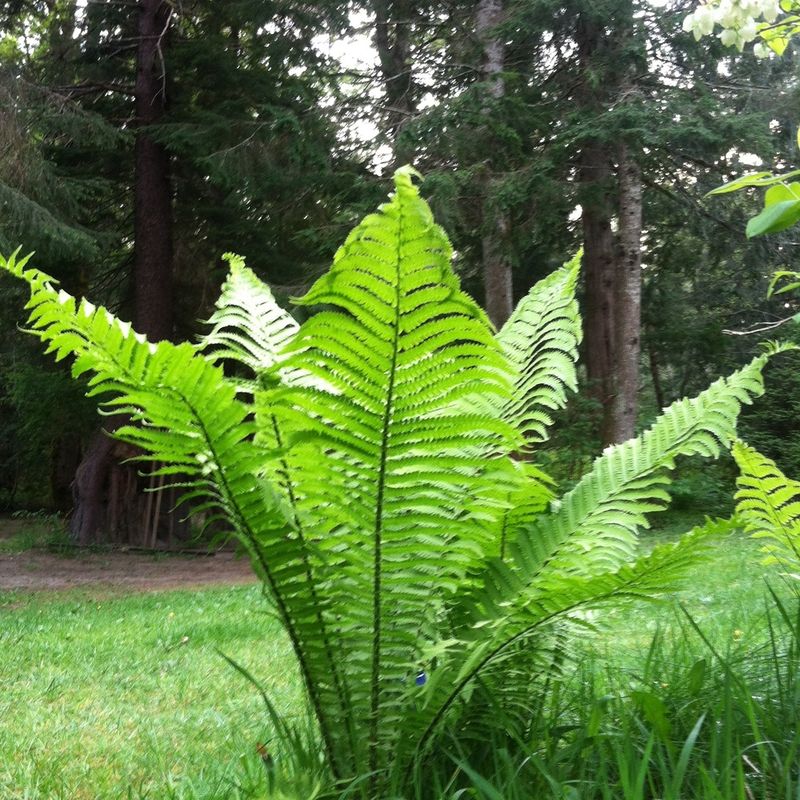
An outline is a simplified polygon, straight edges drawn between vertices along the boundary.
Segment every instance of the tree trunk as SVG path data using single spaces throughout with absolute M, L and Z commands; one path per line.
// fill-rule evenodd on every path
M 616 151 L 601 137 L 587 139 L 582 148 L 579 165 L 584 245 L 585 305 L 584 330 L 587 373 L 592 395 L 602 406 L 602 417 L 599 424 L 602 443 L 606 445 L 626 440 L 634 434 L 636 424 L 640 349 L 642 186 L 640 170 L 626 143 L 618 145 Z M 576 35 L 579 59 L 584 78 L 577 98 L 586 116 L 600 118 L 612 103 L 623 102 L 632 90 L 634 76 L 619 67 L 630 33 L 631 12 L 621 22 L 619 36 L 611 37 L 589 13 L 579 17 Z M 618 226 L 617 237 L 613 233 L 612 220 L 616 215 Z M 618 164 L 615 176 L 613 169 L 614 155 Z
M 609 186 L 612 180 L 611 167 L 606 149 L 600 144 L 592 143 L 583 148 L 579 172 L 581 187 L 582 220 L 584 253 L 583 266 L 585 285 L 584 329 L 585 359 L 590 394 L 600 405 L 603 411 L 599 421 L 603 444 L 609 443 L 607 427 L 607 411 L 614 396 L 615 331 L 613 322 L 616 311 L 614 234 L 611 225 L 613 210 L 609 193 Z
M 166 79 L 163 50 L 171 13 L 170 5 L 162 0 L 142 0 L 139 9 L 139 39 L 135 93 L 136 129 L 135 152 L 135 206 L 134 327 L 153 341 L 171 338 L 173 333 L 172 205 L 169 156 L 163 145 L 153 140 L 147 127 L 162 121 L 166 107 Z
M 505 252 L 504 242 L 509 230 L 508 216 L 499 211 L 494 219 L 489 221 L 490 229 L 482 236 L 482 252 L 485 299 L 485 308 L 488 316 L 498 330 L 503 326 L 513 311 L 513 295 L 512 270 Z M 485 210 L 484 218 L 488 215 Z
M 138 7 L 138 25 L 137 74 L 135 86 L 136 135 L 135 142 L 135 191 L 134 214 L 135 254 L 132 280 L 134 299 L 133 317 L 134 327 L 153 341 L 171 338 L 173 332 L 172 197 L 168 152 L 148 133 L 148 127 L 161 121 L 166 109 L 166 81 L 164 51 L 171 15 L 171 6 L 163 0 L 140 0 Z M 147 532 L 157 530 L 159 520 L 146 518 L 147 505 L 142 493 L 145 483 L 134 466 L 120 463 L 133 454 L 131 448 L 110 438 L 110 434 L 126 420 L 113 416 L 90 443 L 73 481 L 74 510 L 70 526 L 73 537 L 80 543 L 91 543 L 102 538 L 110 541 L 142 544 L 143 536 L 155 541 Z
M 614 321 L 615 329 L 615 392 L 609 410 L 605 438 L 607 442 L 622 442 L 634 436 L 638 404 L 641 321 L 641 244 L 642 222 L 642 184 L 640 168 L 626 144 L 619 145 L 618 171 L 619 203 L 617 265 L 615 271 L 616 292 Z
M 489 173 L 484 183 L 484 195 L 482 205 L 483 232 L 482 241 L 482 255 L 485 298 L 485 308 L 490 319 L 499 330 L 513 311 L 513 280 L 512 269 L 507 256 L 507 239 L 510 228 L 509 216 L 501 209 L 493 208 L 490 199 L 494 182 L 488 165 Z M 480 0 L 476 11 L 475 26 L 476 34 L 482 46 L 481 78 L 486 90 L 486 101 L 483 111 L 487 118 L 493 111 L 493 104 L 505 95 L 505 84 L 502 74 L 504 69 L 506 46 L 504 40 L 495 32 L 503 17 L 503 0 Z M 491 152 L 491 133 L 487 137 L 487 152 Z
M 385 127 L 394 151 L 393 169 L 412 161 L 413 147 L 400 136 L 403 129 L 416 112 L 416 105 L 411 58 L 411 3 L 407 0 L 373 0 L 373 9 L 375 13 L 375 46 L 378 54 L 385 97 Z

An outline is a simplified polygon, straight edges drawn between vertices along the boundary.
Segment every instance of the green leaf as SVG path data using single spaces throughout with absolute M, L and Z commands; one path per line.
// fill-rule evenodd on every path
M 769 207 L 780 202 L 797 200 L 800 199 L 800 183 L 793 182 L 791 183 L 782 183 L 772 186 L 765 191 L 764 204 L 765 207 Z
M 773 273 L 768 289 L 767 297 L 770 298 L 774 295 L 780 294 L 800 289 L 800 273 L 788 270 L 780 270 Z M 788 279 L 790 282 L 778 288 L 776 288 L 779 282 Z
M 706 196 L 718 195 L 736 191 L 753 186 L 761 186 L 765 185 L 764 180 L 768 182 L 774 179 L 774 175 L 766 170 L 761 172 L 749 173 L 714 189 L 708 192 Z
M 763 172 L 749 173 L 708 192 L 706 196 L 718 195 L 740 190 L 744 188 L 755 187 L 761 188 L 784 182 L 789 178 L 800 175 L 800 170 L 794 170 L 782 175 L 774 175 L 773 173 L 764 171 Z
M 772 36 L 774 37 L 765 38 L 767 45 L 779 56 L 783 55 L 789 43 L 789 39 L 781 36 Z
M 800 220 L 800 199 L 778 202 L 766 208 L 759 214 L 748 221 L 746 229 L 746 234 L 748 238 L 781 231 L 790 227 Z
M 667 741 L 670 735 L 671 725 L 668 718 L 666 705 L 658 696 L 652 693 L 643 691 L 633 691 L 630 696 L 632 701 L 642 714 L 653 729 L 663 741 Z
M 701 658 L 694 663 L 687 674 L 687 689 L 692 696 L 698 696 L 702 689 L 707 670 L 707 659 Z

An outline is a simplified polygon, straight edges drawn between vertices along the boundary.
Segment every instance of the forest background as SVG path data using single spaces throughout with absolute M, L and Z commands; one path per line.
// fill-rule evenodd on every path
M 781 170 L 797 163 L 798 88 L 796 58 L 791 48 L 778 60 L 728 50 L 715 38 L 698 42 L 681 27 L 693 4 L 617 0 L 561 2 L 534 0 L 316 2 L 112 0 L 11 0 L 0 7 L 0 252 L 36 250 L 35 265 L 58 278 L 67 291 L 103 302 L 153 339 L 193 339 L 210 313 L 227 268 L 222 254 L 236 251 L 287 303 L 324 271 L 347 231 L 388 192 L 393 168 L 411 162 L 426 176 L 421 189 L 453 243 L 461 281 L 499 327 L 533 283 L 584 247 L 582 298 L 584 325 L 582 388 L 563 413 L 547 468 L 562 482 L 574 480 L 604 445 L 628 438 L 675 398 L 696 392 L 751 357 L 774 323 L 796 313 L 788 294 L 766 299 L 771 273 L 795 265 L 796 229 L 748 242 L 743 231 L 762 199 L 743 193 L 705 199 L 706 192 L 762 165 Z M 0 508 L 69 512 L 71 534 L 81 543 L 173 544 L 191 534 L 188 525 L 145 491 L 154 483 L 123 462 L 132 452 L 103 434 L 121 421 L 100 417 L 64 368 L 39 355 L 37 343 L 14 332 L 21 319 L 21 288 L 4 280 L 0 295 Z M 766 395 L 743 418 L 742 435 L 791 475 L 800 475 L 800 369 L 791 354 L 769 366 Z M 727 511 L 735 470 L 727 461 L 684 472 L 672 489 L 677 508 L 710 513 Z

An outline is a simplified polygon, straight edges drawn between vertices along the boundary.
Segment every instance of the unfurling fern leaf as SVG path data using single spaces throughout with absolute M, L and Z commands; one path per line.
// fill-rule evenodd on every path
M 49 278 L 12 257 L 0 265 L 31 286 L 31 326 L 59 359 L 73 354 L 75 374 L 90 373 L 90 390 L 130 416 L 131 424 L 116 432 L 159 463 L 161 472 L 182 475 L 195 499 L 224 516 L 248 550 L 294 647 L 332 779 L 354 797 L 381 798 L 405 792 L 415 763 L 444 725 L 456 725 L 479 678 L 508 715 L 521 706 L 518 685 L 537 660 L 527 655 L 533 646 L 546 651 L 558 620 L 580 622 L 577 611 L 625 597 L 648 597 L 667 586 L 720 529 L 713 525 L 640 559 L 635 534 L 666 501 L 664 486 L 676 457 L 687 454 L 716 455 L 731 439 L 741 404 L 760 392 L 765 355 L 694 399 L 677 402 L 640 438 L 607 450 L 577 486 L 556 502 L 549 480 L 518 455 L 544 439 L 550 414 L 575 384 L 574 361 L 581 331 L 574 297 L 578 259 L 538 284 L 496 337 L 480 308 L 462 291 L 450 265 L 450 245 L 413 184 L 413 170 L 398 170 L 394 196 L 350 234 L 330 269 L 300 302 L 321 309 L 299 328 L 262 283 L 236 258 L 201 347 L 149 342 L 105 311 L 57 292 Z
M 763 551 L 767 554 L 767 563 L 778 563 L 786 565 L 794 576 L 800 578 L 800 495 L 800 482 L 788 478 L 780 471 L 775 463 L 741 441 L 736 441 L 732 451 L 741 473 L 737 481 L 738 490 L 735 497 L 737 517 L 744 523 L 745 530 L 753 536 L 766 541 Z

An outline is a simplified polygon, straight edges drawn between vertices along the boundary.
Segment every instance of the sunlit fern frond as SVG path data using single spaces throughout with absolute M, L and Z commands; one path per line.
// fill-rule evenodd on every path
M 261 577 L 291 638 L 313 706 L 323 726 L 323 735 L 332 736 L 333 725 L 325 726 L 327 709 L 342 701 L 330 676 L 336 671 L 326 644 L 326 634 L 308 582 L 306 542 L 295 529 L 290 508 L 279 489 L 264 478 L 264 462 L 274 456 L 252 441 L 255 429 L 250 406 L 238 399 L 235 384 L 224 376 L 221 368 L 202 356 L 192 344 L 152 343 L 106 310 L 54 289 L 52 279 L 13 256 L 0 260 L 0 266 L 29 284 L 31 296 L 28 304 L 31 328 L 58 360 L 74 355 L 73 374 L 88 374 L 90 394 L 106 397 L 106 406 L 129 419 L 130 423 L 116 429 L 114 435 L 141 448 L 144 458 L 158 462 L 157 474 L 176 475 L 186 491 L 183 499 L 191 499 L 225 519 L 249 553 L 256 573 Z
M 200 347 L 216 361 L 227 360 L 241 365 L 246 373 L 246 378 L 252 381 L 278 364 L 283 350 L 299 329 L 299 325 L 290 314 L 277 304 L 270 289 L 247 267 L 240 256 L 228 253 L 224 257 L 231 266 L 214 311 L 207 323 L 213 327 L 201 340 Z
M 288 456 L 301 518 L 325 533 L 318 538 L 319 559 L 336 578 L 322 589 L 348 625 L 340 637 L 341 657 L 346 666 L 350 700 L 370 750 L 368 770 L 379 770 L 388 758 L 398 733 L 420 648 L 435 622 L 441 602 L 480 559 L 501 506 L 496 499 L 497 480 L 513 481 L 517 471 L 504 455 L 520 444 L 514 430 L 497 418 L 460 407 L 457 400 L 477 390 L 508 400 L 512 375 L 481 309 L 462 291 L 450 265 L 451 247 L 413 184 L 410 170 L 396 174 L 396 192 L 378 213 L 369 215 L 351 234 L 336 255 L 330 272 L 317 281 L 301 303 L 323 308 L 302 326 L 291 345 L 286 366 L 318 376 L 330 389 L 288 388 L 276 393 L 279 422 L 289 431 Z M 481 454 L 488 450 L 498 454 L 493 462 Z
M 721 378 L 695 398 L 676 401 L 660 415 L 651 427 L 634 439 L 608 448 L 594 463 L 592 469 L 525 534 L 518 536 L 511 549 L 511 557 L 518 575 L 523 582 L 545 570 L 581 574 L 615 569 L 636 554 L 637 529 L 649 527 L 648 514 L 663 509 L 670 499 L 664 487 L 670 482 L 669 473 L 678 457 L 696 455 L 715 458 L 735 437 L 737 419 L 742 406 L 763 392 L 762 371 L 770 355 L 764 354 L 727 378 Z
M 546 440 L 548 427 L 552 424 L 551 414 L 565 405 L 568 390 L 576 391 L 577 385 L 576 363 L 582 334 L 581 322 L 575 292 L 582 256 L 580 251 L 572 260 L 537 283 L 521 301 L 497 336 L 504 353 L 517 372 L 512 400 L 504 408 L 502 416 L 524 434 L 528 447 Z
M 744 523 L 746 531 L 756 538 L 766 540 L 763 550 L 767 555 L 767 563 L 781 563 L 787 565 L 796 576 L 800 571 L 800 481 L 789 479 L 780 471 L 774 462 L 743 442 L 737 440 L 732 451 L 740 471 L 737 481 L 738 490 L 735 496 L 737 517 Z
M 575 291 L 582 257 L 580 251 L 571 261 L 533 286 L 496 337 L 515 372 L 514 385 L 511 400 L 501 405 L 491 396 L 478 394 L 464 400 L 464 404 L 482 409 L 485 413 L 497 413 L 524 436 L 523 452 L 547 439 L 547 429 L 553 422 L 551 414 L 565 405 L 568 390 L 577 389 L 576 364 L 582 331 Z M 525 474 L 519 486 L 510 490 L 506 499 L 508 510 L 499 527 L 499 533 L 492 554 L 504 558 L 517 533 L 545 509 L 552 498 L 552 480 L 533 465 L 526 464 L 522 469 Z

